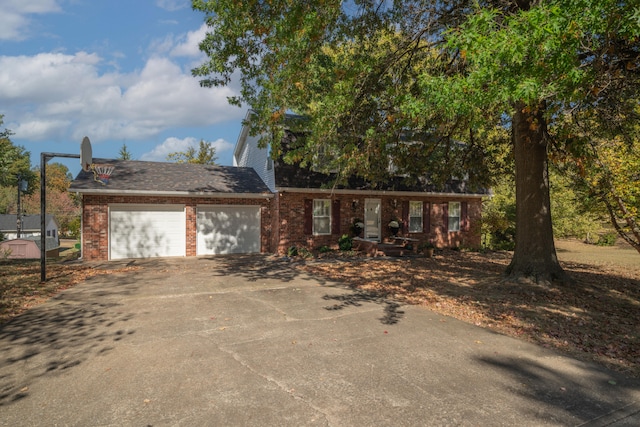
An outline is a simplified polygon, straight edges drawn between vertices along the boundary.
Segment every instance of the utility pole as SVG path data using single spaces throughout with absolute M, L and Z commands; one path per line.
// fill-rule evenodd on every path
M 17 231 L 16 238 L 21 238 L 22 222 L 21 194 L 21 192 L 25 192 L 27 190 L 28 182 L 23 178 L 21 174 L 18 174 L 17 179 L 17 192 L 18 190 L 17 199 Z

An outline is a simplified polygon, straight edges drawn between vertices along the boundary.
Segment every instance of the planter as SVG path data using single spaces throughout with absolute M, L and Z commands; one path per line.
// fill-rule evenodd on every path
M 426 250 L 425 248 L 425 253 L 426 257 L 431 258 L 434 256 L 434 248 L 427 248 Z

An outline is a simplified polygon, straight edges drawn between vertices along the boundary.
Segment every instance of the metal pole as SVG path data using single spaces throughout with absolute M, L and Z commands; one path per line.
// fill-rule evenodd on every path
M 16 219 L 17 231 L 16 238 L 20 240 L 21 234 L 21 216 L 20 185 L 21 177 L 22 176 L 18 175 L 17 184 L 17 220 Z
M 40 172 L 40 183 L 41 219 L 41 240 L 40 238 L 41 246 L 41 282 L 46 282 L 46 223 L 45 219 L 46 211 L 46 164 L 48 160 L 46 153 L 41 153 Z

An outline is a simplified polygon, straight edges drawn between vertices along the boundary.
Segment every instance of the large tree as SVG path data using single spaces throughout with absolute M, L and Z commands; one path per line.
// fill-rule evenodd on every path
M 516 162 L 516 249 L 508 271 L 512 279 L 523 277 L 546 281 L 567 279 L 557 260 L 553 239 L 549 193 L 548 164 L 551 150 L 579 153 L 582 141 L 568 138 L 571 112 L 586 109 L 628 108 L 619 98 L 639 90 L 634 78 L 638 68 L 639 10 L 626 2 L 607 0 L 529 0 L 459 1 L 415 0 L 388 2 L 381 0 L 294 2 L 286 0 L 211 1 L 193 0 L 193 8 L 205 13 L 210 30 L 200 47 L 210 59 L 194 71 L 204 86 L 226 85 L 239 75 L 242 93 L 230 102 L 248 104 L 254 111 L 252 132 L 265 134 L 275 156 L 280 154 L 279 145 L 285 113 L 290 110 L 308 117 L 300 123 L 310 135 L 288 150 L 288 161 L 314 162 L 319 148 L 334 159 L 324 165 L 347 175 L 355 173 L 374 180 L 384 180 L 390 157 L 397 172 L 418 176 L 429 172 L 436 183 L 445 173 L 470 171 L 470 177 L 485 185 L 498 164 L 491 164 L 507 142 Z M 502 139 L 500 129 L 510 130 L 511 140 Z
M 56 163 L 47 164 L 47 181 L 46 183 L 47 213 L 54 215 L 60 227 L 61 234 L 65 235 L 69 235 L 73 234 L 75 225 L 80 219 L 81 209 L 79 201 L 69 190 L 72 179 L 72 175 L 64 164 Z M 33 186 L 31 194 L 26 196 L 23 200 L 23 205 L 24 209 L 27 214 L 40 214 L 40 182 L 36 181 Z M 36 176 L 40 175 L 39 167 L 32 170 Z
M 7 186 L 16 187 L 19 179 L 26 179 L 31 185 L 37 181 L 37 176 L 31 172 L 30 161 L 30 153 L 20 146 L 14 145 L 10 138 L 13 132 L 5 128 L 0 130 L 0 186 Z M 3 115 L 0 115 L 0 127 L 3 127 Z
M 0 213 L 15 213 L 17 209 L 17 188 L 19 180 L 26 180 L 28 184 L 25 194 L 29 194 L 33 193 L 35 184 L 39 181 L 37 175 L 31 171 L 30 164 L 30 153 L 20 146 L 14 145 L 10 138 L 13 133 L 9 130 L 5 128 L 0 130 Z M 3 124 L 3 115 L 0 115 L 0 128 Z

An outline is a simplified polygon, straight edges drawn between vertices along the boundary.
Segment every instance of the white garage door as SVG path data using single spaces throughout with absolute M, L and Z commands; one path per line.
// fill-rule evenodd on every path
M 259 253 L 261 248 L 261 226 L 260 207 L 254 206 L 202 206 L 197 208 L 197 255 L 244 253 Z
M 184 205 L 109 205 L 109 222 L 110 259 L 163 257 L 174 256 L 186 256 L 186 222 Z

